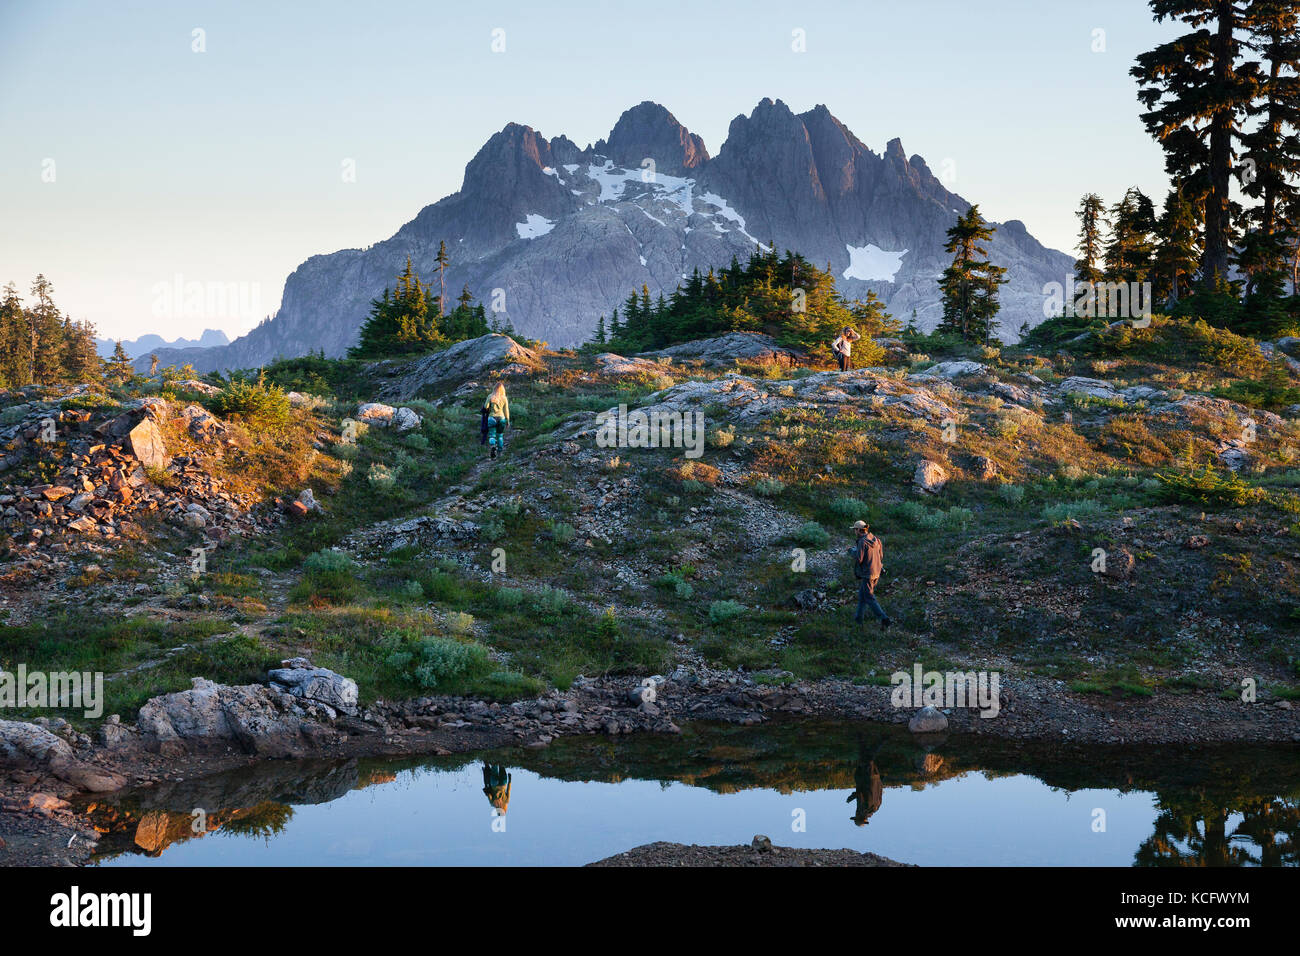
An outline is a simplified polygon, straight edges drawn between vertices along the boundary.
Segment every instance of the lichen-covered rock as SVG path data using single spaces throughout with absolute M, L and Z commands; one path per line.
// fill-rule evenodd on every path
M 379 394 L 381 398 L 401 400 L 415 397 L 427 390 L 436 390 L 457 384 L 466 379 L 480 377 L 493 370 L 502 370 L 511 365 L 519 366 L 525 369 L 541 369 L 543 362 L 538 354 L 520 345 L 507 335 L 493 333 L 457 343 L 446 349 L 421 358 L 397 368 L 391 381 L 384 385 Z
M 358 688 L 356 682 L 328 669 L 314 666 L 306 658 L 293 658 L 282 662 L 282 667 L 271 671 L 269 676 L 273 686 L 297 697 L 322 704 L 351 716 L 357 714 Z
M 765 364 L 775 364 L 790 367 L 806 357 L 800 351 L 778 345 L 770 336 L 753 332 L 733 332 L 717 337 L 693 341 L 642 354 L 649 356 L 662 356 L 680 360 L 698 361 L 708 366 L 719 367 L 731 367 L 738 361 Z
M 194 678 L 191 690 L 153 697 L 141 708 L 137 722 L 143 741 L 150 749 L 164 753 L 180 752 L 190 745 L 201 748 L 236 743 L 247 753 L 265 756 L 295 756 L 306 750 L 306 738 L 316 728 L 285 705 L 293 699 L 262 685 L 225 686 L 202 678 Z
M 948 481 L 948 473 L 939 463 L 926 459 L 918 463 L 913 479 L 913 487 L 918 493 L 931 494 L 937 494 Z

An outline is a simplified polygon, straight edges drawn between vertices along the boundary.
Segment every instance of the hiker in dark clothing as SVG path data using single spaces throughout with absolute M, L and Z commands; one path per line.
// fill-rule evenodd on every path
M 870 532 L 868 524 L 860 519 L 852 526 L 858 537 L 850 552 L 853 556 L 855 577 L 859 580 L 859 591 L 855 622 L 861 624 L 868 607 L 881 622 L 882 630 L 889 627 L 893 622 L 876 599 L 874 592 L 883 568 L 883 544 L 879 538 Z
M 869 817 L 880 809 L 883 798 L 883 787 L 882 780 L 874 759 L 879 747 L 869 752 L 863 739 L 859 736 L 859 757 L 854 776 L 856 790 L 847 798 L 846 802 L 856 801 L 855 811 L 851 817 L 856 826 L 863 826 L 869 822 Z
M 499 382 L 486 399 L 481 411 L 481 443 L 489 445 L 491 458 L 495 459 L 504 447 L 504 434 L 510 423 L 509 404 L 504 384 Z

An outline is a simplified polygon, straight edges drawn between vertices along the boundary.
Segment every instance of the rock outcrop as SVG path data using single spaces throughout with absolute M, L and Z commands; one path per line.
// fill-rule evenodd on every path
M 520 345 L 508 336 L 495 333 L 457 343 L 446 349 L 393 369 L 388 380 L 379 390 L 379 397 L 391 400 L 404 400 L 431 393 L 492 373 L 503 375 L 527 374 L 540 369 L 543 363 L 537 353 Z
M 151 698 L 140 710 L 137 722 L 144 744 L 150 749 L 164 754 L 234 744 L 251 754 L 270 757 L 295 756 L 307 751 L 311 741 L 328 737 L 332 732 L 316 718 L 327 719 L 330 714 L 310 702 L 262 685 L 225 686 L 197 676 L 190 690 Z

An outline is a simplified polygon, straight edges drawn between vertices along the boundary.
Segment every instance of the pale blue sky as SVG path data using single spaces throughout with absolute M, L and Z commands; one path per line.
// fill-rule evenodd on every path
M 585 145 L 607 135 L 622 110 L 646 98 L 662 103 L 717 154 L 731 119 L 770 95 L 801 111 L 822 102 L 877 153 L 895 136 L 939 173 L 950 159 L 954 189 L 996 220 L 1021 219 L 1045 244 L 1073 252 L 1077 199 L 1090 190 L 1113 202 L 1131 184 L 1162 201 L 1166 186 L 1160 150 L 1143 132 L 1129 68 L 1137 54 L 1173 33 L 1170 24 L 1154 25 L 1141 0 L 929 0 L 849 2 L 472 3 L 412 2 L 85 2 L 0 0 L 0 283 L 15 280 L 24 292 L 38 271 L 52 279 L 60 305 L 112 337 L 195 335 L 207 325 L 238 335 L 278 307 L 285 277 L 308 256 L 384 240 L 422 208 L 459 188 L 465 164 L 489 136 L 511 120 Z M 152 314 L 160 285 L 180 275 L 185 282 L 240 283 L 257 295 L 258 315 L 212 315 L 161 321 Z M 793 30 L 806 30 L 806 53 L 792 51 Z M 491 51 L 493 28 L 505 30 L 505 52 Z M 206 53 L 192 52 L 194 28 L 205 31 Z M 356 182 L 343 182 L 343 160 L 355 160 Z M 1093 52 L 1097 29 L 1104 30 L 1104 52 Z

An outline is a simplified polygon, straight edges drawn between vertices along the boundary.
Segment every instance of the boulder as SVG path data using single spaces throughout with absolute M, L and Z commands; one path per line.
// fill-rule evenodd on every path
M 764 334 L 752 332 L 733 332 L 722 336 L 689 342 L 642 354 L 646 356 L 663 357 L 684 360 L 698 361 L 707 366 L 720 367 L 733 367 L 737 361 L 764 364 L 774 364 L 791 367 L 807 357 L 801 352 L 778 345 L 774 339 Z
M 988 366 L 981 363 L 968 360 L 952 360 L 941 362 L 908 376 L 909 379 L 921 381 L 928 380 L 951 380 L 959 376 L 983 374 L 988 371 Z
M 396 409 L 391 422 L 392 427 L 398 432 L 406 432 L 419 427 L 422 421 L 421 416 L 412 409 L 407 407 L 401 407 Z
M 35 724 L 18 721 L 0 720 L 0 757 L 20 763 L 27 762 L 47 765 L 53 761 L 74 759 L 72 749 L 66 741 L 48 730 Z
M 358 687 L 355 681 L 325 668 L 313 666 L 306 658 L 296 658 L 283 661 L 281 668 L 271 670 L 269 676 L 273 686 L 299 698 L 321 704 L 351 716 L 357 713 Z
M 659 362 L 640 358 L 628 358 L 612 352 L 598 354 L 595 358 L 598 373 L 609 378 L 619 378 L 643 375 L 655 377 L 666 376 L 669 367 Z
M 916 712 L 909 721 L 908 730 L 914 733 L 935 733 L 945 731 L 948 726 L 947 717 L 939 710 L 932 706 L 925 706 Z
M 395 407 L 377 402 L 368 402 L 359 405 L 356 414 L 357 419 L 371 426 L 385 427 L 390 424 L 396 411 Z
M 518 366 L 513 371 L 525 372 L 539 370 L 543 367 L 542 359 L 537 353 L 518 344 L 506 334 L 494 333 L 457 343 L 446 349 L 397 367 L 392 378 L 380 391 L 380 398 L 401 400 L 411 398 L 427 390 L 441 390 L 468 379 L 483 376 L 492 371 L 504 371 L 511 366 Z
M 181 752 L 189 745 L 201 748 L 225 747 L 234 742 L 247 753 L 263 756 L 280 757 L 301 755 L 305 736 L 311 732 L 308 723 L 287 709 L 278 691 L 259 685 L 224 686 L 203 678 L 193 678 L 191 690 L 154 697 L 141 706 L 137 722 L 144 743 L 149 749 L 166 754 Z
M 170 461 L 161 431 L 153 419 L 146 416 L 127 433 L 126 445 L 131 454 L 147 468 L 166 468 Z
M 1123 396 L 1113 384 L 1103 380 L 1077 376 L 1071 376 L 1062 381 L 1058 386 L 1058 392 L 1062 395 L 1078 394 L 1106 401 L 1124 401 Z
M 937 494 L 947 482 L 949 477 L 947 471 L 938 463 L 927 459 L 918 463 L 913 480 L 913 489 L 919 493 L 928 494 Z

